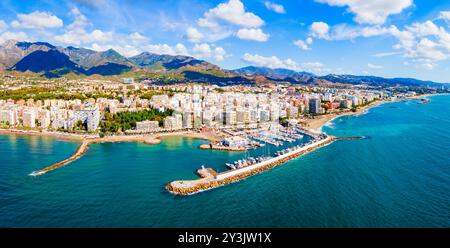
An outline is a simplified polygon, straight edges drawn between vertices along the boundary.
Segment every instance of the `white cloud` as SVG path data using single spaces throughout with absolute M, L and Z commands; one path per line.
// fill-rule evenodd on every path
M 439 19 L 444 19 L 442 20 L 450 21 L 450 11 L 441 11 L 439 17 Z
M 99 43 L 107 43 L 113 40 L 114 33 L 108 32 L 97 29 L 90 32 L 86 31 L 86 27 L 92 25 L 88 20 L 77 8 L 73 8 L 71 11 L 72 16 L 74 17 L 74 21 L 68 26 L 63 34 L 54 36 L 54 40 L 61 43 L 73 45 L 77 45 L 97 43 L 97 47 Z M 133 38 L 138 38 L 135 33 Z
M 166 44 L 152 44 L 144 47 L 145 51 L 146 51 L 157 54 L 176 55 L 177 55 L 175 49 L 170 46 Z
M 0 21 L 0 32 L 2 32 L 6 30 L 7 30 L 8 26 L 8 25 L 5 21 L 1 20 Z
M 331 70 L 325 67 L 325 65 L 319 62 L 306 62 L 301 64 L 301 65 L 303 68 L 302 70 L 314 73 L 315 74 L 323 74 L 330 73 Z
M 241 30 L 240 28 L 236 34 L 236 35 L 239 39 L 248 40 L 252 40 L 260 42 L 264 42 L 268 40 L 269 39 L 269 35 L 264 33 L 261 29 L 257 28 L 242 28 Z
M 369 62 L 367 66 L 372 69 L 382 69 L 383 67 L 383 66 L 370 63 Z
M 397 55 L 402 54 L 402 52 L 386 52 L 382 53 L 378 53 L 371 55 L 374 57 L 385 57 Z
M 129 37 L 134 44 L 137 44 L 148 41 L 149 39 L 149 38 L 143 35 L 138 32 L 135 32 L 131 34 L 130 33 Z
M 88 26 L 91 25 L 92 25 L 86 17 L 86 16 L 83 15 L 78 8 L 72 8 L 71 10 L 71 14 L 74 18 L 74 20 L 71 24 L 67 26 L 67 29 L 73 30 L 74 29 L 83 29 Z
M 15 28 L 28 29 L 33 29 L 58 28 L 63 26 L 63 22 L 61 19 L 54 15 L 48 12 L 47 12 L 36 11 L 29 14 L 18 14 L 17 17 L 18 20 L 14 20 L 11 24 L 11 26 Z
M 420 40 L 420 41 L 417 45 L 414 50 L 409 51 L 406 55 L 406 57 L 408 57 L 427 62 L 431 61 L 435 61 L 444 60 L 448 58 L 448 55 L 443 51 L 439 49 L 439 44 L 427 38 L 424 38 Z
M 122 55 L 126 57 L 129 57 L 137 55 L 142 51 L 134 46 L 125 44 L 126 45 L 112 44 L 101 44 L 93 43 L 89 48 L 96 51 L 105 51 L 109 49 L 112 49 L 116 51 Z
M 312 49 L 308 46 L 311 45 L 313 43 L 313 39 L 310 37 L 309 37 L 305 40 L 297 40 L 293 42 L 296 46 L 303 50 L 310 50 Z
M 365 0 L 316 0 L 316 2 L 325 3 L 331 6 L 347 7 L 347 11 L 355 14 L 354 20 L 359 23 L 378 24 L 384 24 L 388 16 L 401 13 L 405 9 L 409 7 L 413 4 L 413 0 L 373 0 L 369 1 Z
M 261 26 L 265 23 L 262 19 L 253 13 L 249 12 L 246 12 L 244 5 L 240 0 L 229 0 L 228 2 L 220 4 L 204 13 L 203 17 L 198 20 L 198 25 L 202 27 L 206 27 L 212 29 L 217 29 L 220 21 L 232 24 L 243 27 L 252 28 L 256 28 Z
M 186 38 L 191 42 L 195 42 L 193 43 L 200 42 L 204 37 L 204 35 L 197 29 L 193 27 L 189 27 L 186 32 Z
M 428 70 L 433 70 L 436 65 L 437 64 L 427 62 L 420 65 L 422 66 L 422 67 Z
M 256 54 L 245 53 L 241 59 L 248 64 L 275 69 L 279 68 L 288 69 L 296 71 L 306 71 L 311 72 L 316 74 L 320 74 L 329 73 L 330 69 L 326 68 L 325 65 L 319 62 L 306 62 L 300 64 L 290 58 L 286 59 L 281 59 L 276 56 L 271 56 L 267 57 Z
M 264 3 L 267 9 L 271 10 L 277 13 L 282 14 L 286 13 L 284 6 L 279 4 L 274 3 L 269 1 L 265 1 Z
M 187 48 L 182 44 L 181 43 L 177 43 L 174 50 L 175 50 L 176 54 L 179 55 L 189 56 L 190 55 Z
M 213 55 L 215 60 L 218 61 L 222 61 L 224 60 L 226 55 L 227 55 L 226 51 L 221 47 L 217 47 L 214 49 L 214 53 Z
M 109 42 L 113 40 L 113 33 L 111 32 L 106 32 L 96 29 L 91 32 L 87 32 L 84 30 L 71 30 L 61 35 L 56 36 L 54 37 L 55 41 L 60 42 L 66 44 L 72 44 L 76 45 L 96 43 L 104 43 Z
M 328 35 L 329 29 L 330 29 L 328 24 L 324 22 L 313 22 L 310 27 L 310 30 L 313 37 L 315 37 L 323 39 L 328 39 Z
M 294 70 L 300 70 L 300 66 L 294 61 L 291 59 L 287 59 L 283 60 L 278 58 L 277 56 L 273 56 L 267 57 L 256 54 L 253 54 L 245 53 L 241 59 L 245 62 L 249 64 L 270 68 L 272 69 L 281 68 L 289 69 Z
M 1 34 L 0 35 L 0 44 L 3 44 L 5 41 L 10 40 L 24 41 L 29 40 L 28 36 L 26 33 L 22 32 L 10 32 L 8 31 Z
M 208 44 L 207 43 L 204 43 L 200 44 L 195 44 L 195 45 L 192 50 L 193 56 L 197 58 L 204 59 L 212 58 L 217 61 L 222 61 L 224 60 L 226 55 L 227 55 L 226 51 L 221 47 L 212 47 Z

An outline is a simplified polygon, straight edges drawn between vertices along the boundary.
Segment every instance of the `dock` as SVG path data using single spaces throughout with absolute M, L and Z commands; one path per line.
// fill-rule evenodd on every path
M 166 185 L 166 189 L 172 194 L 185 196 L 186 195 L 190 195 L 225 185 L 238 181 L 280 165 L 290 160 L 332 143 L 337 138 L 330 136 L 312 143 L 289 152 L 252 165 L 219 173 L 213 177 L 205 177 L 195 180 L 184 180 L 174 181 Z

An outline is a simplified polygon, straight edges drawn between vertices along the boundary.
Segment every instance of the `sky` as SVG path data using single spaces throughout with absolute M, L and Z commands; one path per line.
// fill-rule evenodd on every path
M 337 74 L 371 75 L 387 77 L 409 77 L 440 82 L 450 82 L 450 1 L 434 0 L 274 0 L 86 0 L 1 0 L 0 8 L 0 44 L 10 39 L 22 41 L 44 41 L 55 45 L 83 47 L 100 51 L 112 48 L 127 57 L 146 51 L 160 54 L 187 55 L 206 60 L 227 69 L 234 69 L 251 65 L 311 72 L 318 75 Z

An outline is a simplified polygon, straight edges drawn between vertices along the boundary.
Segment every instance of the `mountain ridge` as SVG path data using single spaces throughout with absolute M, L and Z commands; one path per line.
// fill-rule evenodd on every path
M 280 68 L 272 68 L 253 66 L 249 66 L 231 70 L 224 69 L 207 61 L 188 56 L 158 54 L 146 52 L 130 57 L 126 57 L 112 49 L 104 51 L 96 51 L 85 48 L 55 46 L 46 42 L 32 42 L 8 40 L 0 48 L 0 71 L 8 70 L 29 71 L 42 74 L 47 77 L 60 77 L 70 73 L 89 76 L 97 74 L 104 76 L 117 76 L 128 72 L 137 71 L 149 72 L 148 75 L 168 75 L 175 78 L 169 82 L 198 82 L 220 84 L 248 84 L 271 83 L 312 84 L 322 85 L 327 84 L 347 84 L 352 85 L 367 84 L 371 86 L 440 86 L 445 84 L 409 78 L 387 78 L 375 76 L 342 75 L 330 74 L 323 76 L 318 76 L 312 73 Z M 154 81 L 158 79 L 151 78 L 143 78 Z

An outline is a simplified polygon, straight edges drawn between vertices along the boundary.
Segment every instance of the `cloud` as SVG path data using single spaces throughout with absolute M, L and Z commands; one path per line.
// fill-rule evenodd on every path
M 446 60 L 450 58 L 450 33 L 443 27 L 436 25 L 432 20 L 422 22 L 417 22 L 403 28 L 402 30 L 394 25 L 388 27 L 384 27 L 379 25 L 373 26 L 352 26 L 345 24 L 340 24 L 330 27 L 322 23 L 322 27 L 316 24 L 316 26 L 311 25 L 310 32 L 312 36 L 322 39 L 329 40 L 341 40 L 354 39 L 360 37 L 371 37 L 384 35 L 394 37 L 398 42 L 392 46 L 398 52 L 376 54 L 375 57 L 383 57 L 392 55 L 401 54 L 415 63 L 420 65 L 425 68 L 430 69 L 434 68 L 438 61 Z
M 330 29 L 328 24 L 324 22 L 313 22 L 310 27 L 310 30 L 313 37 L 321 38 L 324 39 L 328 39 L 328 35 L 329 29 Z
M 397 55 L 402 54 L 402 52 L 386 52 L 382 53 L 378 53 L 371 55 L 374 57 L 385 57 Z
M 74 21 L 66 28 L 73 30 L 74 29 L 81 29 L 86 27 L 90 25 L 92 25 L 86 17 L 86 16 L 83 15 L 78 8 L 72 8 L 70 14 L 74 17 Z
M 111 49 L 115 50 L 116 51 L 122 55 L 126 57 L 129 57 L 137 55 L 142 51 L 134 46 L 125 44 L 124 45 L 116 44 L 101 44 L 93 43 L 89 48 L 96 51 L 105 51 Z
M 187 48 L 182 44 L 181 43 L 177 43 L 175 46 L 175 50 L 174 48 L 176 54 L 179 55 L 189 56 L 190 55 Z
M 11 24 L 12 28 L 31 29 L 39 29 L 54 28 L 58 28 L 63 26 L 63 21 L 56 16 L 48 12 L 36 11 L 29 14 L 18 14 L 17 17 L 18 20 L 14 20 Z
M 131 41 L 135 44 L 137 44 L 148 41 L 149 39 L 149 38 L 143 35 L 138 32 L 135 32 L 131 34 L 130 33 L 129 37 Z
M 22 32 L 11 32 L 7 31 L 1 34 L 0 35 L 0 44 L 3 44 L 5 41 L 10 40 L 24 41 L 29 40 L 28 36 L 26 33 Z
M 246 12 L 244 5 L 240 0 L 229 0 L 228 2 L 219 4 L 217 7 L 211 9 L 204 13 L 203 17 L 198 20 L 198 25 L 202 27 L 206 27 L 212 29 L 216 29 L 220 26 L 218 22 L 223 22 L 235 25 L 242 27 L 251 28 L 256 28 L 261 26 L 265 23 L 261 18 L 254 14 L 250 12 Z
M 311 45 L 313 43 L 313 39 L 310 37 L 308 37 L 305 41 L 301 40 L 297 40 L 293 42 L 296 46 L 303 50 L 310 50 L 312 49 L 308 46 Z
M 439 19 L 442 19 L 446 21 L 450 21 L 450 11 L 441 11 L 439 17 Z
M 105 43 L 110 41 L 113 40 L 113 33 L 111 32 L 106 32 L 96 29 L 91 32 L 87 32 L 84 30 L 71 30 L 61 35 L 54 36 L 54 40 L 65 44 L 72 44 L 76 45 L 96 43 Z
M 290 58 L 285 59 L 281 59 L 276 56 L 263 56 L 256 54 L 245 53 L 242 57 L 241 60 L 249 64 L 257 66 L 265 67 L 273 69 L 279 68 L 292 70 L 297 71 L 308 71 L 317 74 L 323 74 L 328 73 L 332 70 L 329 69 L 323 64 L 319 62 L 305 62 L 300 64 Z
M 239 39 L 248 40 L 252 40 L 260 42 L 265 42 L 269 39 L 269 35 L 264 33 L 261 29 L 257 28 L 258 29 L 252 28 L 242 28 L 241 30 L 240 28 L 236 34 L 236 35 Z
M 71 9 L 71 13 L 74 18 L 74 20 L 71 24 L 67 26 L 64 34 L 54 36 L 54 40 L 58 42 L 66 44 L 77 45 L 97 43 L 97 47 L 99 43 L 105 43 L 109 42 L 113 40 L 113 32 L 108 32 L 97 29 L 90 32 L 85 29 L 92 24 L 88 20 L 77 8 Z
M 270 68 L 272 69 L 281 68 L 293 70 L 300 70 L 300 66 L 294 61 L 291 59 L 287 59 L 283 60 L 277 57 L 278 56 L 273 56 L 267 57 L 256 54 L 245 53 L 241 59 L 246 63 L 258 66 Z
M 194 43 L 205 42 L 215 42 L 226 38 L 232 35 L 241 39 L 263 42 L 268 40 L 269 35 L 264 33 L 260 28 L 264 23 L 262 19 L 253 13 L 247 12 L 243 3 L 239 0 L 231 0 L 219 4 L 215 7 L 210 9 L 204 13 L 202 18 L 197 19 L 197 27 L 189 27 L 186 32 L 185 38 Z
M 277 13 L 282 14 L 286 13 L 284 6 L 279 4 L 273 3 L 269 1 L 265 1 L 264 3 L 267 9 L 271 10 Z
M 370 1 L 362 0 L 316 0 L 316 2 L 325 3 L 331 6 L 346 7 L 348 12 L 355 14 L 354 20 L 359 23 L 376 24 L 384 24 L 388 16 L 401 13 L 405 9 L 413 5 L 413 0 L 374 0 Z
M 186 38 L 191 42 L 196 43 L 201 41 L 204 37 L 204 35 L 197 29 L 193 27 L 189 27 L 186 32 Z
M 226 55 L 227 55 L 226 51 L 221 47 L 212 47 L 208 44 L 207 43 L 204 43 L 200 44 L 195 44 L 195 45 L 192 50 L 193 56 L 197 58 L 204 59 L 212 58 L 217 61 L 222 61 L 224 60 Z
M 368 63 L 368 65 L 367 66 L 372 69 L 381 69 L 384 67 L 380 65 L 371 64 L 373 63 Z
M 319 62 L 306 62 L 301 64 L 302 68 L 303 66 L 303 70 L 311 72 L 316 74 L 320 74 L 329 73 L 330 71 L 330 69 L 326 68 L 325 65 Z
M 2 32 L 6 30 L 7 30 L 8 26 L 8 25 L 5 21 L 1 20 L 0 21 L 0 32 Z

